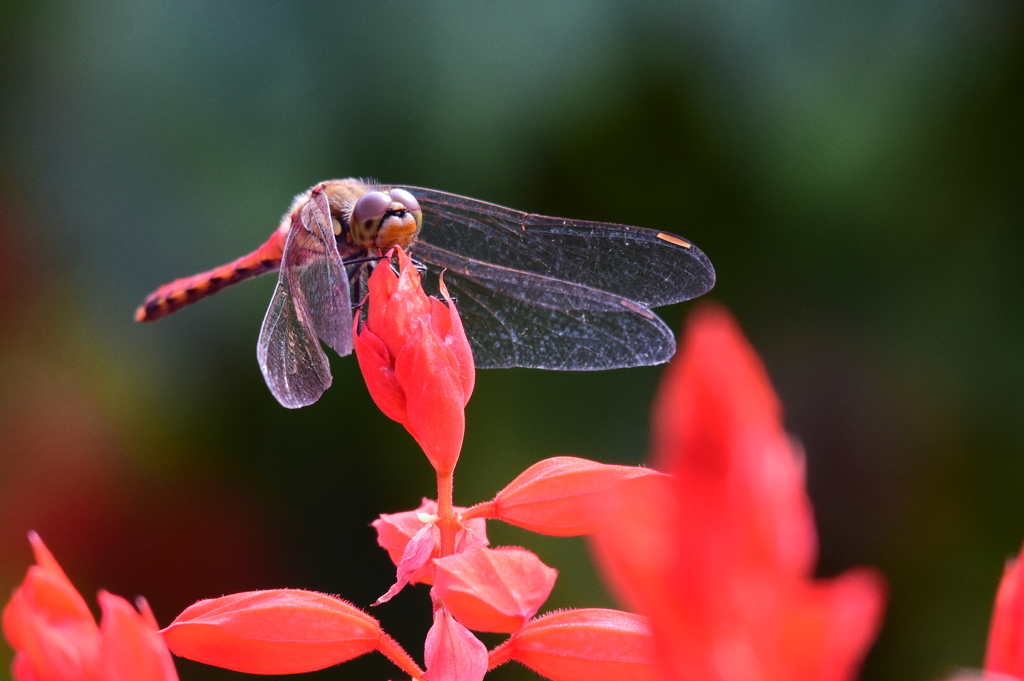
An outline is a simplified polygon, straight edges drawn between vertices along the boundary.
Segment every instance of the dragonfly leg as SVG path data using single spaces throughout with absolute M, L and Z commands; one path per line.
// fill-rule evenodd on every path
M 427 264 L 412 257 L 410 259 L 413 265 L 421 277 L 428 271 Z

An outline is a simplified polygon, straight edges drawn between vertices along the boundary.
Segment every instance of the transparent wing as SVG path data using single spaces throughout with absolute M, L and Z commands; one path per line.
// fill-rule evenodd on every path
M 479 368 L 522 367 L 574 370 L 595 370 L 655 364 L 667 361 L 676 350 L 672 332 L 649 308 L 690 299 L 710 290 L 716 277 L 711 263 L 698 248 L 673 234 L 642 228 L 531 215 L 469 198 L 421 188 L 407 188 L 422 204 L 424 226 L 412 249 L 416 259 L 425 263 L 432 274 L 425 279 L 429 289 L 436 288 L 437 274 L 444 270 L 444 280 L 456 297 Z
M 473 350 L 474 359 L 478 368 L 527 367 L 560 370 L 597 370 L 657 364 L 668 361 L 675 352 L 675 339 L 670 329 L 653 313 L 631 303 L 618 303 L 615 308 L 601 310 L 568 308 L 562 309 L 520 296 L 513 297 L 495 289 L 488 283 L 429 262 L 423 284 L 430 292 L 438 289 L 438 276 L 442 271 L 445 284 L 455 300 Z
M 506 280 L 511 288 L 522 290 L 516 274 L 522 272 L 545 278 L 534 280 L 548 293 L 562 285 L 567 295 L 587 295 L 585 291 L 600 291 L 651 308 L 691 299 L 710 290 L 715 282 L 714 269 L 705 255 L 688 241 L 668 232 L 614 224 L 552 218 L 524 213 L 474 199 L 422 188 L 406 187 L 421 203 L 424 224 L 417 241 L 473 261 L 473 277 L 485 277 L 492 281 Z M 493 270 L 485 275 L 482 270 L 489 267 Z M 415 245 L 412 252 L 421 255 Z
M 305 304 L 301 299 L 301 293 L 292 288 L 286 277 L 281 276 L 264 320 L 258 344 L 258 360 L 267 385 L 276 399 L 285 407 L 296 408 L 314 403 L 331 384 L 332 379 L 327 358 L 316 339 L 307 317 L 303 312 Z
M 281 404 L 290 408 L 305 406 L 316 401 L 332 381 L 328 361 L 317 339 L 321 340 L 344 356 L 352 351 L 352 315 L 346 270 L 336 245 L 327 200 L 322 190 L 316 189 L 293 221 L 284 246 L 278 283 L 263 323 L 257 350 L 259 363 L 268 387 Z

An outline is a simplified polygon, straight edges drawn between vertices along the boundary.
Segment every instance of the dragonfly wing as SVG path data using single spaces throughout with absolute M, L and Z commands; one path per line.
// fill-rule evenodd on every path
M 258 361 L 267 384 L 275 398 L 285 407 L 296 408 L 309 405 L 316 401 L 331 384 L 332 380 L 328 361 L 307 318 L 301 311 L 306 306 L 299 302 L 286 277 L 281 276 L 264 320 L 258 343 Z
M 642 307 L 621 297 L 600 290 L 551 277 L 483 262 L 451 252 L 428 243 L 416 243 L 416 258 L 437 267 L 459 273 L 463 276 L 506 296 L 551 309 L 564 310 L 584 310 L 614 312 L 621 312 L 624 306 Z
M 469 198 L 421 188 L 407 188 L 419 201 L 423 210 L 423 227 L 417 241 L 507 270 L 517 270 L 607 293 L 632 301 L 647 309 L 690 299 L 710 291 L 715 281 L 714 269 L 705 255 L 688 241 L 669 232 L 607 223 L 571 220 L 528 214 Z
M 316 336 L 342 356 L 350 354 L 353 348 L 352 329 L 353 314 L 351 306 L 348 278 L 344 262 L 338 250 L 331 219 L 328 199 L 322 190 L 316 189 L 299 213 L 299 224 L 292 224 L 282 257 L 281 276 L 287 278 L 291 289 L 301 292 L 301 300 Z
M 525 297 L 512 297 L 494 289 L 487 281 L 481 281 L 451 269 L 444 269 L 444 283 L 454 298 L 473 349 L 474 360 L 478 368 L 526 367 L 561 370 L 597 370 L 658 364 L 669 360 L 675 351 L 675 339 L 670 329 L 652 312 L 627 301 L 607 310 L 579 309 L 562 309 Z M 430 290 L 437 290 L 441 268 L 430 264 L 423 283 Z
M 335 242 L 327 200 L 322 191 L 316 190 L 294 219 L 284 246 L 278 284 L 264 320 L 257 351 L 260 366 L 270 390 L 282 405 L 291 408 L 305 406 L 316 401 L 332 381 L 328 361 L 317 339 L 321 340 L 344 356 L 352 351 L 352 315 L 346 271 Z

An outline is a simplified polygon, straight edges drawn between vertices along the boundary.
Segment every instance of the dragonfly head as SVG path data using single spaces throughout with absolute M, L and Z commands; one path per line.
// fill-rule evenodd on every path
M 370 191 L 359 198 L 353 206 L 349 221 L 350 233 L 353 242 L 365 248 L 374 248 L 385 251 L 397 245 L 407 249 L 411 245 L 422 224 L 422 212 L 418 202 L 408 191 L 396 188 L 388 192 Z

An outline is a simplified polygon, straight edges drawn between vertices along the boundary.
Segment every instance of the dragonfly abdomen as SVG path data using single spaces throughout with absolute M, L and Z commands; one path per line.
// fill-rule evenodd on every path
M 154 321 L 188 305 L 213 294 L 230 285 L 270 272 L 278 270 L 280 266 L 286 231 L 279 229 L 257 250 L 234 261 L 206 272 L 177 280 L 161 286 L 147 297 L 143 304 L 136 310 L 135 319 L 141 322 Z

